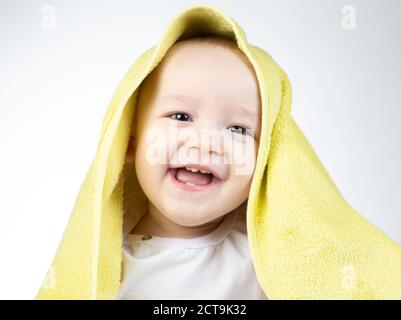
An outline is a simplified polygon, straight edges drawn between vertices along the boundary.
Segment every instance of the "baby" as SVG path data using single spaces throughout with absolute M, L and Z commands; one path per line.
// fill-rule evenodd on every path
M 123 275 L 118 299 L 267 299 L 257 281 L 248 246 L 246 222 L 246 207 L 258 150 L 261 127 L 261 102 L 257 78 L 251 63 L 231 40 L 215 36 L 198 37 L 179 41 L 172 46 L 162 61 L 142 83 L 138 97 L 129 145 L 126 155 L 126 162 L 134 162 L 138 180 L 149 202 L 149 210 L 124 238 L 123 253 Z

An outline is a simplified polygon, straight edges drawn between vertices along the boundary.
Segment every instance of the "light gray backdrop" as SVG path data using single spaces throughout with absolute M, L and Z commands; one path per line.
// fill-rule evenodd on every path
M 1 145 L 0 170 L 1 215 L 0 230 L 1 261 L 0 274 L 0 299 L 33 299 L 52 260 L 71 212 L 75 198 L 94 154 L 105 110 L 119 82 L 130 66 L 143 51 L 157 43 L 171 19 L 181 10 L 196 1 L 0 1 L 0 141 Z M 287 73 L 293 85 L 293 115 L 347 201 L 365 217 L 397 242 L 401 244 L 401 162 L 400 137 L 401 45 L 400 41 L 401 19 L 401 1 L 282 0 L 237 1 L 205 1 L 217 6 L 237 21 L 245 31 L 250 42 L 269 51 Z

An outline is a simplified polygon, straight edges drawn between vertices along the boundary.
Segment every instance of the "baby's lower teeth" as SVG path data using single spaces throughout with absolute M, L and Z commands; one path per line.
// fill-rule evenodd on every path
M 185 183 L 188 185 L 194 186 L 195 184 L 188 182 Z

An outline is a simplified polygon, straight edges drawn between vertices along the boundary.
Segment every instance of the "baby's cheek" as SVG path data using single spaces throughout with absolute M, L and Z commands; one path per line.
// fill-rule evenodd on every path
M 248 171 L 252 171 L 242 167 L 232 166 L 230 170 L 230 178 L 224 183 L 223 187 L 225 191 L 225 196 L 228 202 L 233 202 L 235 198 L 236 205 L 238 205 L 244 201 L 248 197 L 253 175 L 253 174 Z
M 147 161 L 148 165 L 164 165 L 168 163 L 168 140 L 165 131 L 161 128 L 155 127 L 151 127 L 147 129 L 144 142 L 143 155 L 145 157 L 145 161 Z
M 255 167 L 256 159 L 256 153 L 255 151 L 256 147 L 255 142 L 251 139 L 246 138 L 246 141 L 238 142 L 234 141 L 231 148 L 230 153 L 230 161 L 232 168 L 232 172 L 234 175 L 247 177 L 252 175 Z

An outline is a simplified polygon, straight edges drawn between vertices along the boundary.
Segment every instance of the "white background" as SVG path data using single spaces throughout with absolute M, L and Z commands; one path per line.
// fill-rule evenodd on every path
M 94 154 L 104 114 L 118 84 L 127 70 L 140 54 L 157 43 L 172 18 L 180 11 L 197 1 L 10 1 L 0 1 L 0 195 L 0 244 L 1 254 L 0 277 L 0 299 L 33 299 L 44 279 L 70 216 L 76 196 Z M 280 0 L 252 1 L 205 1 L 224 11 L 241 25 L 251 43 L 268 51 L 287 73 L 293 85 L 293 116 L 347 201 L 367 219 L 397 242 L 401 244 L 401 169 L 400 130 L 401 116 L 399 94 L 401 90 L 400 56 L 401 4 L 397 1 Z M 343 28 L 343 5 L 355 7 L 355 29 Z

